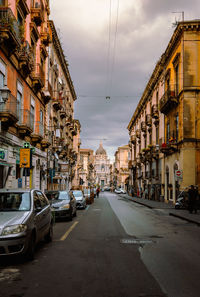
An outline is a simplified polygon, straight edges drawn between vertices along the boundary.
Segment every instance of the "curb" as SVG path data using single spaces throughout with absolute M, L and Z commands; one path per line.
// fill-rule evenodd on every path
M 200 222 L 195 221 L 187 218 L 173 213 L 169 213 L 170 216 L 173 216 L 178 218 L 189 222 L 198 225 L 196 226 L 200 226 Z
M 200 226 L 200 222 L 195 221 L 195 220 L 190 219 L 180 215 L 169 212 L 169 215 L 186 221 L 197 225 L 198 226 Z M 123 197 L 133 202 L 144 206 L 151 209 L 155 209 L 155 208 L 144 203 L 131 199 L 128 197 L 120 196 Z

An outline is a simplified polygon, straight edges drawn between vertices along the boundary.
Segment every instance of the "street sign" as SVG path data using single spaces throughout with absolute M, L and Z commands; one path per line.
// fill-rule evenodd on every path
M 20 150 L 20 168 L 30 168 L 31 162 L 31 157 L 30 148 L 23 148 L 21 149 Z
M 175 170 L 175 175 L 176 177 L 181 179 L 182 177 L 182 170 Z
M 5 151 L 1 149 L 0 150 L 0 159 L 3 159 L 4 161 L 5 157 Z
M 29 149 L 30 147 L 30 143 L 29 142 L 25 142 L 23 146 L 24 148 Z

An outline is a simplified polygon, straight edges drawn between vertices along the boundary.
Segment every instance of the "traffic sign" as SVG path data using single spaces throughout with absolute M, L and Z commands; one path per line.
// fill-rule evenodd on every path
M 30 147 L 30 143 L 29 142 L 25 142 L 23 146 L 24 148 L 29 149 Z
M 182 178 L 182 170 L 175 170 L 175 176 L 178 178 Z
M 30 168 L 31 162 L 31 155 L 30 148 L 23 148 L 21 149 L 20 150 L 20 168 Z

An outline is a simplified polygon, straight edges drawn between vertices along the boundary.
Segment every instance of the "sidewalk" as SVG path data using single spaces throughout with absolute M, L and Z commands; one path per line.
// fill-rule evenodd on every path
M 170 216 L 173 216 L 197 225 L 200 226 L 200 210 L 198 210 L 197 214 L 191 214 L 187 211 L 189 210 L 180 209 L 176 209 L 175 210 L 174 205 L 163 202 L 155 201 L 142 198 L 134 197 L 130 196 L 127 194 L 121 194 L 119 195 L 134 202 L 152 209 L 164 209 L 168 212 Z

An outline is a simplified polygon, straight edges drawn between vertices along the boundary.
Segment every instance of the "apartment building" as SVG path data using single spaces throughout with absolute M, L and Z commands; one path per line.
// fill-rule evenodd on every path
M 76 154 L 73 150 L 73 138 L 77 132 L 73 115 L 73 103 L 77 99 L 68 68 L 68 64 L 65 58 L 53 21 L 49 20 L 50 11 L 48 0 L 23 0 L 19 1 L 13 0 L 1 0 L 0 5 L 0 129 L 0 187 L 14 188 L 21 187 L 36 187 L 41 189 L 66 188 L 72 181 L 72 170 L 76 163 Z M 20 165 L 20 152 L 23 147 L 30 148 L 30 155 L 31 163 L 28 169 Z
M 117 151 L 115 153 L 114 172 L 115 187 L 119 187 L 127 190 L 129 182 L 129 166 L 128 168 L 130 153 L 130 149 L 129 145 L 125 145 L 121 147 L 118 147 Z
M 79 171 L 80 183 L 84 189 L 95 185 L 95 179 L 94 160 L 94 154 L 93 150 L 89 149 L 80 149 L 80 158 Z
M 157 63 L 128 126 L 130 138 L 131 155 L 131 159 L 129 163 L 130 177 L 129 179 L 131 191 L 133 195 L 139 195 L 143 194 L 146 198 L 159 200 L 163 199 L 167 202 L 175 203 L 179 191 L 184 189 L 192 184 L 200 187 L 200 127 L 199 123 L 200 115 L 200 33 L 200 20 L 179 22 L 164 53 Z

